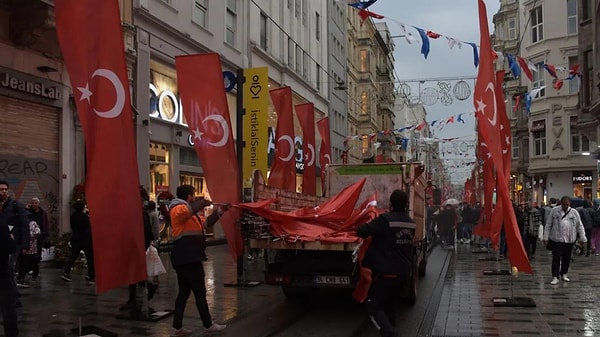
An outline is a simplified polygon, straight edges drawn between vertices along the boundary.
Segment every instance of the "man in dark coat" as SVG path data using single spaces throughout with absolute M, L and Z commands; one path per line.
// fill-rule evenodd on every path
M 364 238 L 372 237 L 372 241 L 365 255 L 362 265 L 372 270 L 372 281 L 365 304 L 372 319 L 383 337 L 399 336 L 393 327 L 393 320 L 388 309 L 393 308 L 393 300 L 395 291 L 409 280 L 412 274 L 413 266 L 413 254 L 416 225 L 407 213 L 408 203 L 408 196 L 406 192 L 399 190 L 394 190 L 390 196 L 390 211 L 365 224 L 361 225 L 357 228 L 357 236 Z
M 0 179 L 0 226 L 6 226 L 11 234 L 16 244 L 16 249 L 14 253 L 10 254 L 8 264 L 10 274 L 13 275 L 14 271 L 15 262 L 21 252 L 30 248 L 30 236 L 29 221 L 25 207 L 22 203 L 9 196 L 9 182 Z M 11 276 L 10 280 L 13 289 L 17 298 L 17 306 L 20 307 L 21 303 L 18 299 L 20 295 L 17 289 L 15 278 Z
M 87 262 L 88 272 L 85 278 L 91 284 L 95 284 L 95 273 L 94 266 L 93 247 L 90 220 L 87 210 L 86 204 L 82 202 L 78 202 L 73 205 L 75 212 L 71 215 L 70 222 L 72 234 L 71 239 L 71 255 L 65 265 L 64 272 L 61 277 L 65 282 L 71 282 L 71 277 L 70 273 L 75 261 L 83 249 Z
M 13 337 L 18 336 L 18 326 L 16 306 L 17 299 L 15 289 L 13 285 L 14 281 L 14 275 L 9 265 L 9 256 L 15 252 L 16 248 L 16 243 L 11 236 L 7 225 L 0 225 L 0 313 L 3 319 L 4 331 L 4 335 L 7 337 Z

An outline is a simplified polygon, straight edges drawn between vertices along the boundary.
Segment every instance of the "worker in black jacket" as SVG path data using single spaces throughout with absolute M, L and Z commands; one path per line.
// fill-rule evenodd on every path
M 371 318 L 383 337 L 390 337 L 397 336 L 393 326 L 393 318 L 389 309 L 393 307 L 393 295 L 398 288 L 410 279 L 412 272 L 414 241 L 416 225 L 407 213 L 408 203 L 408 196 L 406 192 L 399 190 L 394 190 L 390 196 L 390 211 L 379 216 L 371 222 L 358 226 L 357 235 L 362 238 L 372 237 L 372 241 L 362 262 L 362 266 L 372 270 L 372 281 L 366 302 L 367 310 Z

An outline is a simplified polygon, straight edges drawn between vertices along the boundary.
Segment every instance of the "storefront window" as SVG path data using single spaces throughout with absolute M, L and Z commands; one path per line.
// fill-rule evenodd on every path
M 574 171 L 572 177 L 573 175 L 573 196 L 576 198 L 584 198 L 590 200 L 592 199 L 592 183 L 593 179 L 591 171 Z
M 149 156 L 149 182 L 150 180 L 149 192 L 151 199 L 155 199 L 158 194 L 169 189 L 169 151 L 167 145 L 156 143 L 150 143 Z
M 204 182 L 204 178 L 193 174 L 194 173 L 181 173 L 180 176 L 180 185 L 192 185 L 194 188 L 196 192 L 196 197 L 205 197 L 206 195 L 206 186 Z

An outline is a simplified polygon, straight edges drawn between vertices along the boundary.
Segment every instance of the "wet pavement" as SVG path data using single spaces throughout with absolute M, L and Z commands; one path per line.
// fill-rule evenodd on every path
M 544 249 L 538 251 L 536 258 L 532 263 L 535 275 L 521 274 L 515 279 L 505 275 L 485 276 L 483 270 L 509 269 L 507 260 L 497 261 L 479 261 L 485 254 L 472 254 L 470 245 L 459 245 L 452 252 L 439 301 L 432 301 L 438 308 L 434 308 L 432 336 L 600 336 L 600 280 L 599 273 L 600 257 L 576 257 L 569 273 L 570 283 L 561 282 L 555 286 L 550 285 L 550 253 Z M 52 266 L 52 262 L 44 262 L 40 281 L 30 283 L 31 287 L 21 290 L 24 307 L 19 309 L 21 336 L 41 336 L 53 332 L 57 336 L 80 326 L 96 326 L 122 336 L 169 336 L 172 315 L 153 323 L 118 319 L 119 308 L 127 299 L 127 287 L 97 295 L 94 288 L 84 280 L 85 270 L 76 270 L 72 272 L 73 282 L 67 284 L 59 278 L 62 270 Z M 236 282 L 236 267 L 229 255 L 226 245 L 208 247 L 209 261 L 205 263 L 209 305 L 215 320 L 228 324 L 227 329 L 216 336 L 277 336 L 277 328 L 297 319 L 301 312 L 287 302 L 278 287 L 263 285 L 251 288 L 226 287 L 223 283 Z M 172 309 L 177 290 L 175 273 L 170 267 L 167 254 L 162 254 L 168 273 L 160 277 L 159 291 L 150 306 L 157 310 Z M 202 336 L 203 329 L 192 296 L 188 302 L 183 326 L 194 331 L 194 336 Z M 536 308 L 495 307 L 492 300 L 498 297 L 529 297 L 535 302 Z M 249 280 L 261 280 L 262 261 L 247 262 L 247 276 Z M 438 277 L 428 272 L 427 278 Z
M 534 270 L 534 275 L 520 273 L 516 279 L 508 275 L 483 275 L 483 270 L 508 270 L 510 267 L 507 259 L 500 261 L 479 261 L 488 254 L 473 254 L 470 245 L 458 245 L 450 263 L 444 286 L 443 293 L 432 333 L 432 336 L 600 336 L 600 256 L 576 256 L 571 264 L 568 276 L 572 282 L 561 282 L 557 285 L 550 285 L 551 278 L 551 253 L 542 246 L 536 253 L 536 257 L 531 263 Z M 494 307 L 493 298 L 523 297 L 532 299 L 537 307 Z

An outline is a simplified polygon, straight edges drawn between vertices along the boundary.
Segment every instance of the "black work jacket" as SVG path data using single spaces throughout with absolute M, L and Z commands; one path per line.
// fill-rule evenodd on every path
M 399 275 L 404 276 L 412 274 L 412 268 L 414 241 L 416 225 L 410 217 L 404 212 L 389 212 L 379 216 L 371 222 L 359 226 L 357 230 L 357 235 L 362 238 L 372 237 L 372 241 L 366 253 L 362 264 L 364 267 L 372 269 L 374 273 L 386 275 Z

